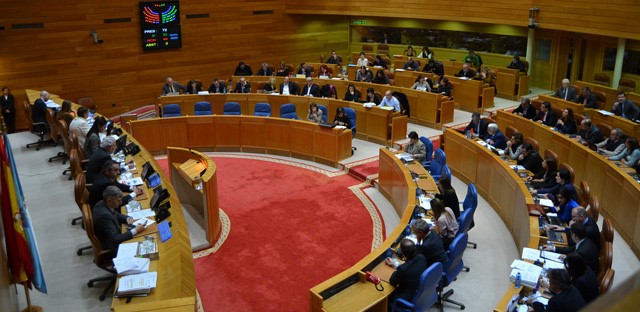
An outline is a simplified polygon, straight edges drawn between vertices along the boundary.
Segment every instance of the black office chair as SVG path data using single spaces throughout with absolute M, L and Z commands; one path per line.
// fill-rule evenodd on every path
M 117 277 L 117 273 L 112 262 L 113 254 L 113 250 L 108 250 L 103 248 L 99 240 L 94 233 L 92 214 L 91 209 L 88 204 L 83 204 L 82 209 L 83 219 L 87 236 L 91 240 L 94 253 L 94 263 L 100 268 L 110 273 L 109 275 L 97 278 L 91 279 L 87 284 L 88 287 L 93 287 L 95 282 L 108 282 L 108 283 L 100 295 L 98 300 L 102 301 L 106 298 L 106 294 L 114 287 Z
M 51 140 L 45 140 L 45 135 L 49 133 L 49 128 L 46 122 L 40 122 L 34 123 L 32 118 L 32 114 L 31 105 L 26 100 L 23 105 L 24 105 L 24 111 L 32 133 L 36 134 L 40 139 L 36 142 L 30 143 L 25 146 L 28 148 L 35 146 L 37 151 L 39 151 L 41 147 L 51 145 Z

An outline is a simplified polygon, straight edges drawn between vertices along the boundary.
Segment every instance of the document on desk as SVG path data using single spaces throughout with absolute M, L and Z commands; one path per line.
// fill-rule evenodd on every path
M 539 266 L 520 260 L 515 259 L 511 266 L 512 270 L 510 274 L 510 280 L 514 282 L 517 274 L 518 273 L 522 274 L 521 275 L 522 284 L 532 288 L 536 285 L 541 273 L 542 273 L 543 268 Z
M 149 293 L 151 289 L 156 287 L 157 281 L 157 272 L 148 272 L 137 274 L 124 276 L 119 279 L 117 292 L 116 294 L 117 296 L 138 295 L 144 295 Z
M 423 209 L 429 210 L 431 209 L 431 205 L 430 204 L 431 198 L 427 197 L 428 196 L 421 195 L 419 198 L 419 203 L 420 207 L 425 208 Z
M 52 100 L 47 100 L 45 103 L 48 109 L 49 108 L 53 108 L 58 109 L 62 106 L 56 103 Z
M 155 223 L 155 221 L 147 218 L 145 217 L 143 217 L 133 222 L 132 224 L 138 226 L 136 225 L 145 224 L 145 228 L 149 226 L 154 223 Z
M 134 242 L 132 243 L 121 243 L 118 248 L 118 252 L 117 253 L 116 258 L 135 258 L 137 254 L 138 242 Z
M 394 155 L 401 160 L 403 160 L 407 162 L 413 162 L 414 159 L 412 155 L 408 153 L 399 153 Z
M 543 259 L 561 263 L 563 263 L 563 259 L 560 258 L 564 255 L 561 254 L 549 251 L 541 251 L 541 256 Z
M 135 257 L 131 258 L 127 257 L 117 257 L 113 259 L 114 265 L 118 275 L 128 275 L 144 273 L 149 272 L 150 262 L 150 258 L 143 258 Z
M 394 109 L 392 106 L 378 106 L 380 109 L 390 111 Z
M 540 250 L 526 247 L 524 247 L 522 253 L 522 259 L 524 260 L 528 260 L 535 261 L 540 259 Z
M 615 114 L 605 110 L 598 110 L 599 113 L 603 115 L 610 116 Z
M 130 186 L 138 186 L 144 184 L 143 179 L 142 181 L 141 177 L 134 177 L 136 178 L 128 179 L 122 179 L 121 178 L 120 183 Z
M 510 168 L 515 170 L 517 167 L 517 170 L 526 170 L 526 168 L 520 165 L 510 165 Z
M 544 198 L 540 198 L 539 200 L 539 204 L 542 206 L 549 207 L 554 207 L 554 204 L 552 200 Z
M 127 215 L 135 220 L 135 219 L 139 219 L 151 217 L 155 216 L 155 212 L 151 209 L 144 209 L 139 211 L 129 212 Z

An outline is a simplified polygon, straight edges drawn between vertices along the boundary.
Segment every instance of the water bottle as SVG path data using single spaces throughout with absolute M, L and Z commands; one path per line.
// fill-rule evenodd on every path
M 521 283 L 522 281 L 521 274 L 518 272 L 515 278 L 515 286 L 516 288 L 520 288 L 521 287 Z

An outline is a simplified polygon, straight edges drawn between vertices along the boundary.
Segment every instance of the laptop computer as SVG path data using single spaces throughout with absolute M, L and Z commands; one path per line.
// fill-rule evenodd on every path
M 324 122 L 320 122 L 319 125 L 320 127 L 329 128 L 333 128 L 335 125 L 332 123 L 326 122 L 322 121 Z
M 180 95 L 180 93 L 178 92 L 169 92 L 168 91 L 167 96 L 171 96 Z

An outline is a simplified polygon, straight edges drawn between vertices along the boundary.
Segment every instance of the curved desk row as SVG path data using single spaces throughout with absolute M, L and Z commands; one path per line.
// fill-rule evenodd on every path
M 289 103 L 295 104 L 298 117 L 302 120 L 306 120 L 308 109 L 311 102 L 326 106 L 328 111 L 328 121 L 331 122 L 335 116 L 335 112 L 338 107 L 352 107 L 356 113 L 356 138 L 390 146 L 396 141 L 405 139 L 407 134 L 407 117 L 377 107 L 365 108 L 362 104 L 337 100 L 296 96 L 285 96 L 249 93 L 245 94 L 232 94 L 189 95 L 165 96 L 160 98 L 160 103 L 164 105 L 169 104 L 177 104 L 181 106 L 183 115 L 193 115 L 194 106 L 195 102 L 206 101 L 211 103 L 214 115 L 222 115 L 224 103 L 229 102 L 236 102 L 240 104 L 243 116 L 253 116 L 255 105 L 260 102 L 269 103 L 272 111 L 271 117 L 280 117 L 280 106 Z
M 387 91 L 400 92 L 406 95 L 410 108 L 411 116 L 411 120 L 416 123 L 423 124 L 432 127 L 438 127 L 446 123 L 452 122 L 454 109 L 453 102 L 448 101 L 444 101 L 442 95 L 418 90 L 410 89 L 413 84 L 406 87 L 394 86 L 363 82 L 358 82 L 354 80 L 328 79 L 323 79 L 315 78 L 314 82 L 321 86 L 327 84 L 331 84 L 336 88 L 336 92 L 338 99 L 343 99 L 349 85 L 353 84 L 360 93 L 363 100 L 366 96 L 366 92 L 368 88 L 372 88 L 383 96 Z M 252 91 L 256 92 L 257 83 L 267 81 L 269 77 L 251 77 L 246 79 L 252 81 Z M 353 102 L 338 100 L 340 102 L 334 107 L 345 106 L 349 103 L 349 107 L 362 106 L 362 104 Z M 289 78 L 298 84 L 301 92 L 306 82 L 306 78 Z M 302 112 L 298 107 L 299 116 L 303 112 L 307 114 L 309 100 L 321 104 L 319 98 L 312 98 L 304 103 L 308 103 Z M 284 78 L 276 76 L 278 90 Z M 329 109 L 330 117 L 332 117 L 336 109 Z M 232 81 L 237 81 L 240 77 L 234 76 Z M 274 99 L 278 104 L 282 102 Z M 296 104 L 295 100 L 290 102 Z
M 152 153 L 165 153 L 168 146 L 220 151 L 237 151 L 276 154 L 304 159 L 335 166 L 342 160 L 351 156 L 351 148 L 352 132 L 347 129 L 325 128 L 311 122 L 287 119 L 250 116 L 236 116 L 212 115 L 210 116 L 189 116 L 138 120 L 130 122 L 131 133 Z
M 539 124 L 513 114 L 499 111 L 496 117 L 497 124 L 504 130 L 508 126 L 514 127 L 526 137 L 535 138 L 539 144 L 539 151 L 542 155 L 545 150 L 551 150 L 557 154 L 559 162 L 565 162 L 575 170 L 574 184 L 584 180 L 589 184 L 592 196 L 597 196 L 600 200 L 602 212 L 629 245 L 636 255 L 640 257 L 640 184 L 634 180 L 632 176 L 627 173 L 613 162 L 607 160 L 587 147 L 580 144 L 574 139 L 568 137 Z
M 137 297 L 128 303 L 126 298 L 113 298 L 112 305 L 112 311 L 177 311 L 194 312 L 196 304 L 196 297 L 195 274 L 188 228 L 177 195 L 169 180 L 150 154 L 143 145 L 130 135 L 128 135 L 128 140 L 137 143 L 141 150 L 133 159 L 140 171 L 143 164 L 148 161 L 159 174 L 161 178 L 163 187 L 170 192 L 171 215 L 167 220 L 172 223 L 171 230 L 173 237 L 164 243 L 160 243 L 160 239 L 157 233 L 152 234 L 158 243 L 159 259 L 150 263 L 150 271 L 158 272 L 157 285 L 147 297 Z M 39 97 L 39 91 L 33 90 L 25 90 L 31 104 Z M 151 196 L 144 200 L 139 200 L 144 207 L 148 207 Z M 52 94 L 51 98 L 58 103 L 62 103 L 62 99 L 58 96 Z M 141 241 L 145 237 L 137 237 L 131 241 Z M 72 108 L 76 111 L 80 106 L 73 103 Z M 146 194 L 151 194 L 153 190 L 145 189 Z
M 411 176 L 411 170 L 421 175 L 421 181 L 427 182 L 426 189 L 431 192 L 438 192 L 435 182 L 419 164 L 411 169 L 403 164 L 393 153 L 385 149 L 380 149 L 379 160 L 379 190 L 390 202 L 400 217 L 400 223 L 381 245 L 353 266 L 310 289 L 310 311 L 387 311 L 387 297 L 395 288 L 383 280 L 384 291 L 377 291 L 372 283 L 366 281 L 365 271 L 375 271 L 381 267 L 385 267 L 384 260 L 386 250 L 394 244 L 402 236 L 406 226 L 410 221 L 416 202 L 416 183 Z

